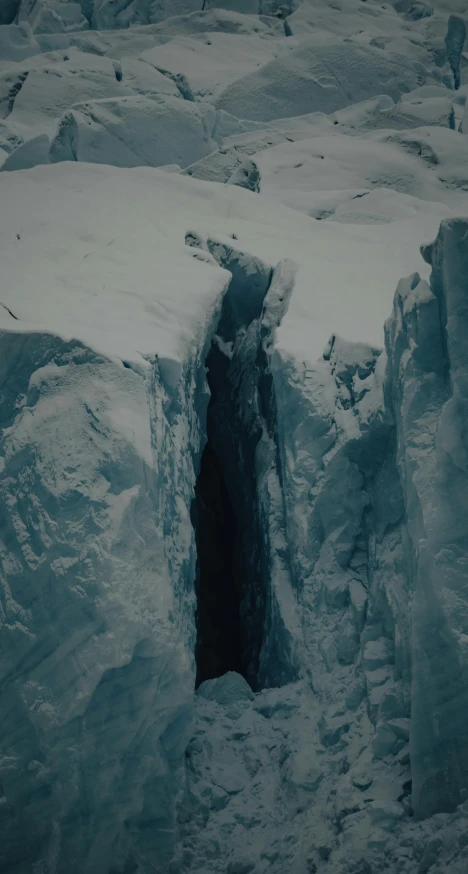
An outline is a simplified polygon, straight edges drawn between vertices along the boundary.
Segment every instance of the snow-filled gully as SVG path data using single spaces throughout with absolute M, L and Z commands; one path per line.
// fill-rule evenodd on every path
M 275 577 L 282 576 L 291 588 L 289 560 L 287 553 L 280 464 L 277 442 L 275 394 L 269 366 L 268 343 L 286 305 L 287 287 L 292 278 L 282 265 L 274 271 L 256 259 L 209 240 L 205 246 L 219 263 L 231 272 L 232 278 L 224 298 L 220 317 L 206 362 L 207 379 L 211 396 L 207 416 L 207 440 L 201 462 L 192 514 L 197 546 L 196 592 L 197 596 L 197 684 L 230 671 L 243 675 L 254 690 L 268 686 L 277 686 L 294 678 L 295 672 L 289 641 L 275 596 Z M 278 289 L 283 303 L 278 312 Z M 273 516 L 275 537 L 270 529 Z M 191 238 L 190 243 L 200 245 L 200 241 Z

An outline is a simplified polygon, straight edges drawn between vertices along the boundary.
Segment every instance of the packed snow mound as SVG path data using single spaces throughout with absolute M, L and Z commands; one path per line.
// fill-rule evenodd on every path
M 1 307 L 2 325 L 10 330 L 47 329 L 66 339 L 72 336 L 96 349 L 101 354 L 129 362 L 137 369 L 146 368 L 145 355 L 156 349 L 161 358 L 174 356 L 197 340 L 192 331 L 204 333 L 207 312 L 214 305 L 227 277 L 209 258 L 195 259 L 184 243 L 185 223 L 193 222 L 210 192 L 196 184 L 146 168 L 126 171 L 123 177 L 117 168 L 80 164 L 59 164 L 19 174 L 3 174 L 0 181 L 4 200 L 12 199 L 12 225 L 2 216 L 2 249 L 5 255 L 5 277 L 9 277 L 2 300 L 17 320 Z M 27 246 L 21 274 L 14 283 L 15 244 Z M 164 282 L 156 281 L 158 300 L 152 303 L 154 281 L 153 260 L 156 250 Z M 54 255 L 47 243 L 54 237 L 59 262 L 54 282 Z M 190 275 L 190 302 L 185 297 L 186 279 Z M 59 256 L 68 252 L 68 259 Z
M 199 0 L 133 0 L 129 3 L 124 0 L 120 0 L 116 3 L 111 0 L 92 0 L 92 26 L 99 30 L 103 29 L 126 28 L 132 25 L 156 23 L 174 15 L 180 15 L 199 11 L 202 7 Z
M 43 133 L 54 134 L 57 119 L 73 104 L 88 100 L 128 95 L 133 92 L 118 78 L 112 60 L 73 50 L 69 53 L 54 53 L 51 58 L 46 55 L 33 58 L 11 73 L 2 74 L 2 86 L 13 91 L 8 120 L 10 126 L 23 135 Z
M 83 13 L 87 3 L 75 2 L 68 0 L 21 0 L 16 20 L 20 23 L 24 22 L 29 25 L 34 33 L 60 33 L 69 31 L 73 32 L 89 28 L 89 22 Z
M 198 695 L 210 701 L 215 701 L 219 704 L 223 705 L 227 705 L 235 702 L 252 700 L 254 696 L 250 687 L 244 678 L 234 672 L 229 672 L 217 679 L 206 681 L 199 686 Z
M 51 142 L 47 134 L 39 134 L 19 145 L 11 154 L 6 154 L 0 168 L 3 171 L 27 169 L 43 164 L 49 163 Z
M 122 358 L 139 361 L 153 341 L 167 352 L 167 339 L 177 327 L 178 319 L 164 303 L 161 332 L 146 318 L 137 321 L 129 289 L 141 287 L 142 268 L 133 270 L 139 257 L 145 268 L 143 288 L 152 287 L 152 263 L 156 252 L 168 251 L 163 271 L 169 300 L 175 292 L 166 275 L 182 245 L 183 258 L 175 273 L 181 290 L 185 288 L 185 277 L 202 268 L 205 274 L 212 259 L 209 253 L 184 249 L 184 235 L 194 227 L 210 237 L 223 236 L 243 251 L 253 253 L 272 268 L 280 257 L 291 257 L 298 265 L 294 293 L 277 335 L 293 354 L 306 361 L 316 361 L 334 330 L 356 341 L 366 340 L 375 345 L 383 345 L 383 323 L 390 309 L 396 282 L 414 266 L 414 250 L 436 232 L 441 212 L 424 210 L 415 217 L 385 226 L 348 226 L 315 220 L 270 201 L 235 186 L 215 186 L 175 174 L 166 174 L 146 166 L 129 170 L 76 162 L 65 162 L 20 173 L 1 173 L 2 200 L 11 204 L 8 216 L 4 213 L 2 274 L 5 278 L 1 301 L 23 322 L 36 322 L 66 336 L 73 335 L 115 355 L 122 342 Z M 74 265 L 72 271 L 66 259 L 59 262 L 58 284 L 51 283 L 50 270 L 55 271 L 53 251 L 69 253 Z M 111 305 L 115 287 L 105 275 L 111 272 L 115 278 L 124 309 Z M 86 290 L 90 282 L 104 299 L 95 298 L 97 311 L 92 310 L 93 296 Z M 155 250 L 155 227 L 167 243 Z M 18 263 L 18 247 L 29 248 Z M 10 330 L 17 323 L 4 311 Z M 103 277 L 96 286 L 92 279 L 98 273 Z M 54 239 L 54 247 L 49 254 L 49 241 Z M 36 292 L 41 275 L 41 295 Z M 63 322 L 60 313 L 71 313 Z M 183 306 L 183 293 L 176 299 Z M 120 328 L 111 328 L 115 318 Z M 73 286 L 74 295 L 65 291 Z
M 175 82 L 169 77 L 143 61 L 139 59 L 130 57 L 125 57 L 117 62 L 113 62 L 115 72 L 120 81 L 125 83 L 125 88 L 131 89 L 133 93 L 149 98 L 157 98 L 161 95 L 167 94 L 175 97 L 180 96 L 180 90 Z
M 36 138 L 45 133 L 51 140 L 56 135 L 60 117 L 82 102 L 139 95 L 156 100 L 166 94 L 193 100 L 213 99 L 227 84 L 244 75 L 245 71 L 271 59 L 285 41 L 284 31 L 276 19 L 243 16 L 234 12 L 214 10 L 196 14 L 193 24 L 194 36 L 178 36 L 177 19 L 172 18 L 173 34 L 155 25 L 144 26 L 127 31 L 102 32 L 92 31 L 37 34 L 40 43 L 34 41 L 29 24 L 11 25 L 0 30 L 0 40 L 5 47 L 0 62 L 0 113 L 3 119 L 0 132 L 0 147 L 8 154 L 24 143 L 34 141 L 27 148 L 27 159 L 19 154 L 11 166 L 29 166 L 34 160 Z M 234 122 L 216 138 L 244 130 L 241 121 Z M 182 32 L 190 33 L 190 15 L 179 19 Z M 43 151 L 37 150 L 37 164 L 44 161 Z M 192 136 L 189 110 L 187 138 Z M 169 163 L 180 162 L 169 156 Z M 106 159 L 112 162 L 112 151 Z M 140 163 L 148 163 L 143 156 Z
M 172 17 L 216 9 L 223 9 L 230 12 L 251 15 L 273 15 L 278 12 L 285 14 L 292 12 L 296 4 L 293 0 L 285 3 L 280 0 L 133 0 L 129 3 L 123 0 L 92 0 L 92 25 L 98 29 L 124 28 L 135 25 L 161 22 Z
M 380 113 L 394 106 L 392 99 L 386 95 L 378 96 L 327 115 L 317 112 L 295 117 L 276 119 L 271 122 L 259 123 L 251 123 L 253 129 L 241 133 L 235 132 L 221 140 L 219 150 L 186 170 L 188 174 L 203 179 L 239 184 L 252 189 L 249 173 L 241 165 L 246 156 L 253 156 L 262 151 L 278 144 L 310 139 L 327 135 L 353 134 L 368 121 L 372 127 L 372 118 L 378 118 Z M 258 170 L 254 171 L 257 176 L 259 181 Z M 242 125 L 248 124 L 243 120 Z
M 385 109 L 360 125 L 363 130 L 384 128 L 399 129 L 407 129 L 431 125 L 455 129 L 455 113 L 452 99 L 448 96 L 430 97 L 424 100 L 403 100 L 389 109 Z
M 184 172 L 197 178 L 225 182 L 233 180 L 233 175 L 247 156 L 253 156 L 265 149 L 278 144 L 309 138 L 334 131 L 334 116 L 327 117 L 324 113 L 313 113 L 308 115 L 290 119 L 277 119 L 270 123 L 241 121 L 244 131 L 230 132 L 221 139 L 218 151 L 189 168 Z M 392 105 L 391 98 L 378 98 L 379 103 L 387 100 Z M 233 118 L 220 109 L 220 114 Z
M 336 125 L 329 135 L 302 138 L 293 143 L 287 141 L 260 151 L 243 161 L 228 181 L 260 192 L 265 195 L 321 219 L 333 219 L 338 208 L 353 206 L 356 221 L 360 212 L 365 221 L 378 221 L 378 215 L 373 211 L 367 212 L 371 205 L 366 196 L 373 190 L 388 189 L 389 193 L 407 195 L 420 201 L 419 209 L 437 210 L 442 203 L 455 210 L 464 208 L 466 197 L 461 190 L 465 187 L 465 172 L 462 168 L 463 140 L 458 134 L 446 128 L 423 128 L 402 135 L 386 132 L 358 137 L 343 135 Z
M 206 3 L 204 10 L 185 15 L 177 15 L 169 17 L 154 29 L 155 33 L 174 36 L 189 36 L 198 33 L 219 32 L 243 34 L 261 34 L 266 37 L 270 36 L 277 37 L 284 36 L 284 25 L 280 19 L 267 15 L 250 15 L 218 6 L 209 9 Z
M 19 62 L 27 58 L 40 53 L 40 48 L 31 31 L 26 25 L 8 25 L 0 23 L 0 69 L 9 62 Z
M 50 158 L 52 162 L 73 160 L 127 167 L 146 165 L 157 167 L 165 164 L 176 163 L 182 168 L 211 152 L 217 146 L 211 137 L 216 115 L 214 108 L 206 104 L 186 102 L 174 97 L 161 95 L 158 100 L 140 96 L 92 101 L 78 105 L 62 117 L 57 134 L 50 147 Z
M 387 142 L 395 143 L 409 155 L 416 155 L 429 167 L 433 167 L 437 176 L 446 187 L 453 190 L 454 195 L 467 190 L 467 177 L 464 156 L 464 138 L 454 131 L 437 127 L 428 127 L 407 132 L 399 131 L 395 133 L 387 132 L 386 137 Z
M 307 2 L 296 4 L 297 8 L 287 17 L 287 24 L 293 36 L 299 36 L 303 34 L 318 35 L 317 43 L 322 39 L 324 34 L 332 34 L 343 39 L 358 38 L 364 43 L 369 42 L 374 38 L 385 35 L 387 44 L 405 36 L 405 30 L 401 25 L 401 20 L 395 9 L 389 4 L 377 7 L 373 4 L 362 5 L 362 0 L 346 0 L 346 2 L 335 2 L 335 0 L 307 0 Z
M 387 94 L 395 100 L 404 92 L 412 89 L 421 83 L 422 71 L 417 69 L 413 63 L 403 56 L 397 56 L 367 47 L 359 47 L 348 44 L 317 45 L 313 42 L 303 41 L 299 46 L 266 64 L 258 71 L 247 75 L 226 89 L 217 100 L 216 106 L 242 118 L 250 118 L 261 121 L 318 111 L 331 112 L 378 94 Z
M 270 61 L 274 55 L 272 40 L 266 41 L 255 35 L 248 35 L 213 32 L 181 38 L 175 38 L 164 45 L 158 46 L 143 53 L 140 58 L 157 69 L 166 71 L 174 77 L 184 77 L 185 86 L 192 97 L 201 100 L 214 98 L 228 86 L 249 72 Z

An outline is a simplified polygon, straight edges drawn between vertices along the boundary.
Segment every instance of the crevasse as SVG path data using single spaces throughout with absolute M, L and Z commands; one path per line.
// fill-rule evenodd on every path
M 0 495 L 3 647 L 0 660 L 2 723 L 0 862 L 9 872 L 61 874 L 78 866 L 82 873 L 224 871 L 263 872 L 331 870 L 356 874 L 398 865 L 402 846 L 424 873 L 438 857 L 462 874 L 468 781 L 466 603 L 467 538 L 467 221 L 444 221 L 436 242 L 422 253 L 433 269 L 430 286 L 416 274 L 398 284 L 383 351 L 334 337 L 313 367 L 291 359 L 282 346 L 281 322 L 294 282 L 294 266 L 287 260 L 272 268 L 229 244 L 190 235 L 187 241 L 204 250 L 198 254 L 227 268 L 226 281 L 182 365 L 169 358 L 153 358 L 145 372 L 104 357 L 80 343 L 44 334 L 5 333 L 0 375 L 3 390 Z M 233 585 L 223 623 L 235 612 L 234 642 L 223 657 L 212 632 L 220 620 L 213 586 Z M 216 530 L 202 512 L 215 513 L 220 499 L 222 536 L 228 539 L 229 570 L 202 566 Z
M 266 614 L 260 656 L 268 680 L 255 683 L 243 669 L 256 693 L 252 699 L 232 674 L 201 685 L 196 700 L 196 729 L 187 753 L 188 787 L 180 805 L 181 843 L 174 870 L 198 870 L 209 864 L 221 872 L 224 853 L 233 859 L 233 870 L 319 870 L 326 860 L 334 871 L 370 872 L 384 864 L 398 866 L 402 846 L 409 847 L 421 872 L 446 853 L 451 865 L 464 864 L 453 839 L 465 829 L 467 783 L 465 601 L 467 540 L 466 517 L 466 323 L 467 221 L 444 221 L 435 244 L 422 250 L 432 269 L 430 286 L 416 274 L 400 282 L 387 326 L 385 352 L 333 337 L 317 365 L 302 368 L 282 350 L 280 328 L 271 344 L 271 324 L 277 325 L 273 279 L 260 321 L 270 389 L 268 411 L 274 411 L 274 454 L 256 451 L 256 487 L 264 553 L 272 568 L 276 557 L 286 559 L 287 577 L 270 574 L 270 597 L 278 590 L 279 633 L 269 633 Z M 245 422 L 254 405 L 241 376 L 244 367 L 257 393 L 264 377 L 251 365 L 259 324 L 255 319 L 228 351 L 226 366 L 236 398 Z M 222 417 L 211 432 L 219 452 L 238 473 L 228 439 L 216 436 L 235 429 L 231 445 L 244 446 L 238 412 Z M 270 674 L 291 628 L 293 675 Z M 272 514 L 262 514 L 262 486 L 268 481 L 268 509 L 280 507 L 280 525 L 271 525 Z M 266 409 L 257 406 L 251 420 L 265 423 L 262 435 L 269 444 Z M 262 480 L 263 461 L 275 457 Z M 274 650 L 264 646 L 267 638 L 276 642 Z M 214 849 L 222 832 L 224 849 Z M 283 738 L 278 758 L 277 735 Z
M 197 683 L 235 669 L 245 676 L 254 689 L 285 683 L 297 674 L 291 623 L 295 609 L 286 532 L 276 420 L 276 401 L 270 368 L 268 344 L 286 306 L 293 282 L 293 266 L 282 263 L 273 271 L 261 262 L 209 239 L 205 245 L 220 264 L 231 272 L 232 278 L 224 298 L 221 315 L 206 363 L 211 397 L 207 417 L 207 441 L 202 460 L 194 514 L 198 545 L 198 564 L 196 586 L 198 598 Z

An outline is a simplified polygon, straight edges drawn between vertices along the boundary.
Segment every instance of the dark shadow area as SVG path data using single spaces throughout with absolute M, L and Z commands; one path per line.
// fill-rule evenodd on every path
M 235 517 L 224 481 L 222 469 L 212 445 L 208 439 L 201 461 L 201 467 L 196 486 L 194 521 L 198 556 L 196 584 L 197 604 L 196 622 L 197 626 L 197 639 L 195 655 L 197 668 L 196 687 L 203 681 L 220 676 L 229 671 L 235 671 L 245 675 L 242 664 L 240 606 L 241 596 L 240 573 L 236 552 L 237 534 Z
M 20 7 L 20 0 L 0 0 L 0 25 L 8 25 L 14 23 L 18 12 Z
M 196 685 L 232 671 L 242 674 L 254 691 L 288 682 L 294 676 L 288 642 L 276 604 L 272 597 L 272 571 L 287 561 L 283 554 L 275 564 L 276 552 L 270 541 L 271 511 L 276 513 L 269 490 L 269 477 L 276 478 L 281 489 L 280 466 L 277 447 L 275 398 L 273 382 L 263 342 L 268 326 L 262 324 L 264 301 L 271 283 L 273 271 L 261 262 L 247 258 L 225 246 L 208 242 L 209 251 L 233 276 L 224 297 L 219 322 L 205 363 L 207 380 L 211 395 L 207 413 L 207 442 L 201 461 L 192 508 L 192 522 L 195 532 L 197 551 L 196 593 L 197 597 Z M 188 234 L 188 244 L 196 246 L 196 238 Z

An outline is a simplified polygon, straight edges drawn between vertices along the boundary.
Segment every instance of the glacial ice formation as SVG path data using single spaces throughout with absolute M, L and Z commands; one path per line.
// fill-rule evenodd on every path
M 108 163 L 111 156 L 113 165 L 125 167 L 146 165 L 151 166 L 162 166 L 173 162 L 183 167 L 211 153 L 216 146 L 211 136 L 215 120 L 215 113 L 212 107 L 205 104 L 189 102 L 170 95 L 157 94 L 149 98 L 140 96 L 98 100 L 76 105 L 74 109 L 62 116 L 56 137 L 50 147 L 50 161 L 89 161 L 95 163 Z
M 456 91 L 460 88 L 460 66 L 461 58 L 466 36 L 466 25 L 464 19 L 457 15 L 450 15 L 448 23 L 448 30 L 445 38 L 446 56 L 452 72 L 454 80 L 454 87 Z
M 467 312 L 468 238 L 466 0 L 219 0 L 8 0 L 0 6 L 0 735 L 0 872 L 18 874 L 465 874 L 468 869 L 468 481 L 468 393 Z
M 182 870 L 202 870 L 208 858 L 213 871 L 224 870 L 221 860 L 227 844 L 233 870 L 311 870 L 332 859 L 332 871 L 404 870 L 428 871 L 435 861 L 451 858 L 449 870 L 462 871 L 465 863 L 459 854 L 466 823 L 466 763 L 465 594 L 467 465 L 463 431 L 466 418 L 465 281 L 468 252 L 466 219 L 443 222 L 435 244 L 422 250 L 432 267 L 431 286 L 415 274 L 397 286 L 393 313 L 386 326 L 386 352 L 332 338 L 321 362 L 302 372 L 276 348 L 271 359 L 290 572 L 297 598 L 302 630 L 295 629 L 296 655 L 301 666 L 297 677 L 250 697 L 232 674 L 202 684 L 197 695 L 198 728 L 188 750 L 188 789 L 179 812 L 182 828 Z M 412 857 L 414 867 L 396 868 L 403 855 Z M 422 842 L 438 829 L 439 833 L 424 847 Z M 193 823 L 200 831 L 194 840 Z

